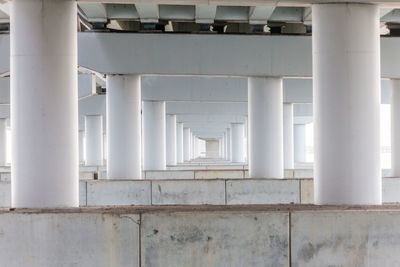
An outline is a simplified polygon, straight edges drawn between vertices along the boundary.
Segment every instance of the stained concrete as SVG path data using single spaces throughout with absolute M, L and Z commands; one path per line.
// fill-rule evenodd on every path
M 24 266 L 35 267 L 55 266 L 60 267 L 80 266 L 91 267 L 116 267 L 139 266 L 139 216 L 134 214 L 126 215 L 72 213 L 58 214 L 49 213 L 45 214 L 3 213 L 0 217 L 0 265 L 10 267 L 20 267 Z
M 267 203 L 271 204 L 290 203 L 300 203 L 299 184 L 299 180 L 286 180 L 264 179 L 246 179 L 244 180 L 228 180 L 226 184 L 227 204 L 263 204 Z
M 170 180 L 172 181 L 152 181 L 152 204 L 157 205 L 179 205 L 210 204 L 212 205 L 225 204 L 225 182 L 218 180 L 188 180 L 176 181 Z
M 193 267 L 210 266 L 288 266 L 289 250 L 289 236 L 288 231 L 289 217 L 287 213 L 257 213 L 251 212 L 231 214 L 217 213 L 207 213 L 143 214 L 142 219 L 142 226 L 141 230 L 142 242 L 142 266 L 163 267 L 189 266 Z
M 309 211 L 293 212 L 291 216 L 291 250 L 292 254 L 291 258 L 293 267 L 304 266 L 400 266 L 400 249 L 399 245 L 400 241 L 400 228 L 399 224 L 400 216 L 400 211 L 327 211 L 321 212 Z
M 140 180 L 131 181 L 119 180 L 115 180 L 111 182 L 95 181 L 87 181 L 87 205 L 90 206 L 122 205 L 151 205 L 151 193 L 150 189 L 151 185 L 150 181 Z

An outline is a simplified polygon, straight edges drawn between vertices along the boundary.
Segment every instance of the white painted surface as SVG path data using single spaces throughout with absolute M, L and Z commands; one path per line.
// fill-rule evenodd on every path
M 7 163 L 7 119 L 5 118 L 0 118 L 0 166 L 5 166 Z
M 183 137 L 183 123 L 177 123 L 176 126 L 176 151 L 177 163 L 183 163 L 184 159 L 183 154 L 184 154 Z
M 287 169 L 294 169 L 294 143 L 293 126 L 294 128 L 293 121 L 293 104 L 291 103 L 284 103 L 283 106 L 283 143 L 284 153 L 283 151 L 284 159 L 284 168 Z
M 352 4 L 317 4 L 312 6 L 313 20 L 313 65 L 315 161 L 314 165 L 315 171 L 315 204 L 381 204 L 382 200 L 381 191 L 380 142 L 380 74 L 379 9 L 376 5 Z
M 298 163 L 302 163 L 306 162 L 306 128 L 305 124 L 295 124 L 293 130 L 294 128 L 294 135 L 293 133 L 294 139 L 294 161 Z
M 161 101 L 143 101 L 143 157 L 144 155 L 143 164 L 143 170 L 166 170 L 166 123 L 165 102 Z
M 11 96 L 12 154 L 12 206 L 17 208 L 28 207 L 75 207 L 79 206 L 78 171 L 78 107 L 77 74 L 77 4 L 73 1 L 65 1 L 37 0 L 29 1 L 17 0 L 10 3 L 10 25 Z M 21 254 L 17 254 L 14 258 L 20 258 Z M 56 254 L 49 251 L 49 255 Z
M 231 130 L 232 129 L 228 128 L 226 130 L 226 160 L 231 161 L 232 159 L 232 151 Z
M 177 127 L 176 120 L 176 115 L 168 115 L 170 114 L 166 115 L 166 164 L 169 165 L 176 165 L 177 163 L 177 135 L 176 131 Z
M 392 79 L 390 82 L 391 86 L 391 140 L 391 161 L 392 175 L 396 177 L 400 177 L 400 137 L 399 139 L 400 133 L 400 80 L 396 79 Z
M 232 162 L 237 163 L 244 163 L 245 161 L 245 153 L 244 138 L 245 140 L 244 131 L 244 123 L 231 123 L 231 128 L 232 138 L 231 143 L 232 141 Z
M 116 214 L 86 213 L 49 213 L 34 214 L 2 213 L 0 217 L 0 226 L 2 230 L 2 236 L 0 240 L 0 257 L 4 266 L 14 267 L 27 266 L 35 267 L 52 266 L 66 267 L 73 266 L 104 267 L 113 266 L 117 267 L 134 266 L 139 266 L 139 225 L 139 215 L 131 214 L 124 216 Z
M 85 118 L 85 143 L 86 147 L 85 150 L 86 155 L 85 156 L 85 164 L 91 166 L 99 166 L 103 165 L 103 119 L 102 115 L 86 115 Z
M 107 128 L 108 144 L 107 153 L 107 174 L 109 179 L 141 179 L 141 174 L 142 155 L 141 136 L 141 91 L 140 76 L 134 75 L 107 75 Z
M 249 130 L 248 133 L 249 157 L 249 176 L 252 178 L 283 178 L 283 129 L 282 84 L 282 79 L 278 78 L 248 78 L 248 92 L 249 96 L 248 115 Z
M 85 162 L 85 131 L 79 131 L 79 136 L 78 134 L 79 142 L 79 163 L 82 164 Z
M 190 129 L 188 128 L 183 128 L 183 155 L 184 161 L 189 161 L 190 159 Z

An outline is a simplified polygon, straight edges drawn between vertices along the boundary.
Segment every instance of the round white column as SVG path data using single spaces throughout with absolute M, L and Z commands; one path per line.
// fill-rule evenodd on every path
M 244 141 L 244 123 L 231 123 L 232 139 L 231 138 L 232 146 L 232 162 L 239 163 L 243 163 L 245 162 Z
M 21 208 L 68 207 L 78 207 L 79 203 L 78 114 L 77 81 L 77 2 L 68 0 L 12 0 L 10 4 L 10 41 L 11 89 L 12 163 L 11 170 L 12 176 L 11 183 L 12 207 Z
M 7 118 L 0 118 L 0 166 L 6 166 L 7 162 Z
M 190 128 L 183 128 L 183 155 L 184 161 L 189 161 L 190 159 Z
M 295 124 L 293 128 L 294 134 L 294 160 L 295 162 L 302 163 L 306 162 L 306 129 L 305 124 Z
M 220 158 L 223 159 L 225 158 L 225 136 L 224 134 L 221 138 L 221 154 Z
M 85 164 L 89 166 L 99 166 L 103 165 L 103 117 L 100 115 L 86 115 L 85 118 L 85 143 L 86 147 L 85 150 L 86 155 L 85 156 Z
M 85 161 L 85 131 L 79 131 L 79 161 L 80 163 L 84 163 Z
M 144 170 L 166 170 L 166 114 L 165 101 L 143 101 L 143 139 L 144 147 L 143 145 L 144 165 Z
M 232 129 L 228 128 L 226 130 L 227 141 L 226 142 L 227 150 L 226 148 L 227 155 L 226 159 L 229 161 L 233 160 L 232 159 L 232 155 L 231 150 L 232 146 L 231 141 L 231 130 Z
M 136 75 L 107 75 L 106 83 L 107 87 L 106 101 L 107 115 L 107 173 L 108 179 L 140 179 L 142 174 L 141 167 L 142 154 L 141 137 L 141 89 L 140 76 Z
M 293 121 L 293 104 L 291 103 L 287 103 L 283 104 L 283 137 L 284 159 L 284 169 L 294 169 L 294 143 L 293 126 L 294 128 Z
M 381 204 L 380 128 L 380 48 L 379 7 L 371 4 L 358 4 L 344 3 L 342 4 L 316 4 L 312 6 L 313 20 L 313 74 L 315 159 L 314 166 L 314 200 L 316 204 Z
M 224 132 L 224 159 L 227 160 L 228 160 L 228 137 L 227 132 L 228 131 Z
M 399 139 L 400 133 L 400 79 L 392 79 L 390 83 L 391 85 L 391 161 L 392 177 L 400 177 L 400 137 Z
M 176 149 L 177 145 L 176 139 L 177 141 L 176 128 L 176 115 L 169 115 L 169 113 L 166 117 L 166 164 L 169 165 L 176 165 L 177 163 L 177 156 Z
M 183 163 L 183 123 L 177 123 L 176 126 L 176 149 L 177 163 Z
M 282 102 L 283 94 L 281 78 L 248 78 L 248 125 L 249 129 L 248 133 L 249 157 L 248 156 L 249 170 L 249 176 L 252 178 L 283 178 L 283 107 Z

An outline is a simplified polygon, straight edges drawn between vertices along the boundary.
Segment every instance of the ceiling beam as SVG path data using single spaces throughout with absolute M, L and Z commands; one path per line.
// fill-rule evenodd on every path
M 107 22 L 107 12 L 104 4 L 100 3 L 81 3 L 81 1 L 78 5 L 85 14 L 90 22 L 99 22 L 103 23 Z
M 217 7 L 216 6 L 202 5 L 196 5 L 195 10 L 195 22 L 201 24 L 213 24 L 216 15 L 216 11 Z
M 140 19 L 141 22 L 144 23 L 158 23 L 159 19 L 159 6 L 156 4 L 144 4 L 140 3 L 142 4 L 135 4 L 137 12 L 138 12 Z
M 250 7 L 249 10 L 249 24 L 267 24 L 267 23 L 275 8 L 275 6 L 258 6 L 254 7 Z

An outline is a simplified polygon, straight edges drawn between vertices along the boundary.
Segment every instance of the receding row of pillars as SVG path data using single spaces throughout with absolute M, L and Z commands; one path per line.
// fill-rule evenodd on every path
M 76 1 L 62 0 L 37 0 L 33 1 L 13 0 L 10 4 L 11 74 L 12 176 L 12 207 L 75 207 L 79 206 L 78 151 L 78 125 Z M 313 24 L 312 45 L 315 156 L 314 169 L 314 199 L 316 204 L 381 204 L 380 127 L 380 52 L 379 6 L 372 4 L 344 3 L 312 4 Z M 165 148 L 149 136 L 141 134 L 140 76 L 124 76 L 112 75 L 107 78 L 107 96 L 108 176 L 113 177 L 140 177 L 141 143 L 160 149 Z M 283 178 L 282 78 L 278 77 L 249 77 L 248 156 L 250 177 Z M 161 118 L 154 110 L 160 108 L 149 102 L 143 106 L 149 117 L 144 119 L 143 130 L 149 129 L 156 136 L 165 133 L 165 125 L 150 123 Z M 148 152 L 144 151 L 144 165 L 152 163 Z M 236 136 L 233 130 L 225 139 Z M 394 125 L 393 132 L 398 135 L 398 126 Z M 399 147 L 396 140 L 393 147 L 396 151 Z M 398 115 L 394 114 L 394 122 L 398 122 Z M 399 155 L 394 151 L 395 159 Z M 399 165 L 395 162 L 394 169 Z

